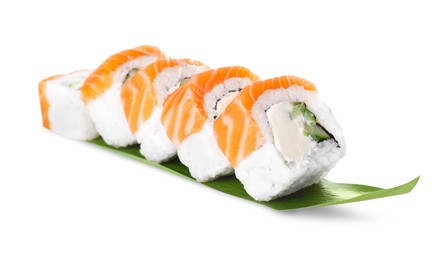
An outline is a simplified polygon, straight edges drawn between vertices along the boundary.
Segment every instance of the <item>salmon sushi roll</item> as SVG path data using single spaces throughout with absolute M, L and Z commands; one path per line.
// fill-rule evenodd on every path
M 56 133 L 69 138 L 82 141 L 96 139 L 98 135 L 93 122 L 86 107 L 81 98 L 81 89 L 85 80 L 90 74 L 91 70 L 84 70 L 71 73 L 67 75 L 61 75 L 53 76 L 39 82 L 39 93 L 41 110 L 44 127 L 51 130 Z
M 163 124 L 166 132 L 171 141 L 176 145 L 178 157 L 182 163 L 188 167 L 191 174 L 197 181 L 202 182 L 209 181 L 232 172 L 232 167 L 218 146 L 213 131 L 213 123 L 244 86 L 259 79 L 256 75 L 246 68 L 237 66 L 216 69 L 203 72 L 193 77 L 165 100 L 164 104 L 164 108 L 161 118 Z
M 242 183 L 246 191 L 255 199 L 259 201 L 268 201 L 297 191 L 303 188 L 318 182 L 345 154 L 345 143 L 341 128 L 330 110 L 319 96 L 313 83 L 294 76 L 283 76 L 277 78 L 256 82 L 244 88 L 214 123 L 214 131 L 218 145 L 234 168 L 236 176 Z
M 168 160 L 176 155 L 176 146 L 170 141 L 160 120 L 163 109 L 163 103 L 167 96 L 177 89 L 186 81 L 198 73 L 208 70 L 208 67 L 198 61 L 187 59 L 159 59 L 144 68 L 140 70 L 129 80 L 124 85 L 121 94 L 125 115 L 131 130 L 135 135 L 137 141 L 140 145 L 140 151 L 146 159 L 159 163 Z
M 107 144 L 116 147 L 124 147 L 136 143 L 135 137 L 131 131 L 125 117 L 121 99 L 121 89 L 123 84 L 128 80 L 140 69 L 145 67 L 159 58 L 163 58 L 164 54 L 157 48 L 152 46 L 141 46 L 136 48 L 125 50 L 111 56 L 107 59 L 85 80 L 83 88 L 81 90 L 83 99 L 86 104 L 92 119 L 95 123 L 98 132 Z

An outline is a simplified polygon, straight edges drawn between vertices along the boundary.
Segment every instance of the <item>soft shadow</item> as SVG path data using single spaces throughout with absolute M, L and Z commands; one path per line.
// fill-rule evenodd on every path
M 362 220 L 373 219 L 365 212 L 361 212 L 355 209 L 351 210 L 343 205 L 337 205 L 335 206 L 330 206 L 314 208 L 310 208 L 293 210 L 279 211 L 279 213 L 287 217 L 294 217 L 305 218 L 321 220 L 346 220 L 344 221 L 353 220 Z

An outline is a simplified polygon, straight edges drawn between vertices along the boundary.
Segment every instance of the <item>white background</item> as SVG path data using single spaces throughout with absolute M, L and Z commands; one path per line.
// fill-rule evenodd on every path
M 441 71 L 441 10 L 434 1 L 346 1 L 306 1 L 302 3 L 291 1 L 141 1 L 17 1 L 0 2 L 0 58 L 2 90 L 0 98 L 1 127 L 0 164 L 0 259 L 243 259 L 283 259 L 299 257 L 357 259 L 416 258 L 439 259 L 440 207 L 441 129 L 440 125 Z M 43 129 L 41 122 L 37 85 L 42 78 L 83 68 L 94 68 L 112 53 L 143 44 L 157 45 L 171 57 L 199 59 L 211 67 L 241 65 L 248 67 L 263 78 L 291 74 L 303 77 L 315 83 L 322 97 L 332 109 L 344 129 L 349 153 L 327 177 L 333 181 L 388 187 L 399 185 L 421 175 L 420 182 L 410 194 L 389 198 L 323 208 L 280 212 L 221 193 L 173 175 L 82 143 L 63 138 Z

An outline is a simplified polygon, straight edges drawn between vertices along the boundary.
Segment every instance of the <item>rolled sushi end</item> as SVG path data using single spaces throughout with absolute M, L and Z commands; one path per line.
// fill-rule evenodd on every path
M 175 144 L 170 140 L 161 121 L 161 115 L 164 109 L 163 104 L 165 99 L 193 76 L 203 71 L 208 70 L 208 67 L 199 62 L 188 59 L 160 59 L 145 68 L 137 72 L 129 82 L 123 86 L 122 99 L 125 105 L 126 118 L 130 125 L 131 130 L 135 135 L 137 141 L 140 145 L 140 152 L 148 160 L 158 163 L 164 162 L 176 156 L 177 149 Z
M 345 153 L 345 146 L 340 127 L 329 109 L 320 99 L 315 91 L 308 91 L 295 86 L 282 90 L 270 91 L 260 96 L 256 107 L 261 111 L 254 111 L 256 121 L 265 137 L 266 141 L 263 145 L 241 161 L 235 168 L 235 173 L 238 179 L 243 183 L 246 190 L 253 198 L 259 201 L 269 201 L 295 192 L 320 181 Z
M 100 65 L 85 81 L 82 91 L 82 97 L 86 104 L 92 119 L 95 123 L 98 132 L 107 144 L 116 147 L 125 147 L 131 145 L 136 144 L 136 139 L 134 135 L 131 131 L 125 115 L 121 97 L 121 90 L 124 84 L 132 78 L 138 70 L 144 68 L 163 55 L 157 47 L 149 46 L 141 46 L 136 48 L 122 51 L 111 56 Z
M 183 141 L 179 146 L 178 155 L 182 163 L 188 167 L 192 176 L 199 182 L 205 182 L 213 180 L 219 177 L 232 174 L 233 169 L 227 159 L 223 154 L 218 145 L 214 135 L 212 122 L 206 121 L 203 126 L 200 132 L 192 134 Z
M 40 96 L 41 102 L 46 102 L 46 122 L 45 127 L 55 132 L 56 133 L 69 138 L 82 141 L 95 139 L 99 136 L 95 128 L 94 122 L 91 119 L 86 107 L 81 98 L 80 90 L 84 81 L 91 72 L 87 70 L 82 70 L 67 75 L 54 77 L 52 79 L 43 81 L 40 84 Z
M 234 77 L 226 79 L 221 83 L 213 87 L 210 92 L 206 93 L 204 99 L 204 107 L 208 117 L 204 123 L 201 130 L 188 136 L 178 147 L 178 155 L 182 163 L 188 167 L 191 174 L 198 182 L 206 182 L 214 180 L 220 177 L 232 174 L 233 169 L 228 160 L 219 147 L 215 136 L 213 126 L 216 119 L 234 99 L 242 88 L 250 83 L 251 79 L 247 77 Z

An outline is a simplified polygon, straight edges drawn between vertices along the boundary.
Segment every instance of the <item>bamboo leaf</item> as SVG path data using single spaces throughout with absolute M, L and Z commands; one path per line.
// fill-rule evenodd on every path
M 322 179 L 319 183 L 303 189 L 293 194 L 279 198 L 269 202 L 260 202 L 256 201 L 247 194 L 239 180 L 234 175 L 223 177 L 214 181 L 201 184 L 234 196 L 261 204 L 277 210 L 290 210 L 334 205 L 353 202 L 368 200 L 409 193 L 415 186 L 418 182 L 418 177 L 402 185 L 393 188 L 385 189 L 364 185 L 335 183 Z M 160 164 L 148 161 L 139 152 L 139 146 L 133 146 L 125 148 L 115 148 L 108 145 L 100 138 L 89 142 L 95 145 L 99 146 L 149 165 L 195 181 L 191 176 L 187 167 L 176 158 L 170 161 Z

